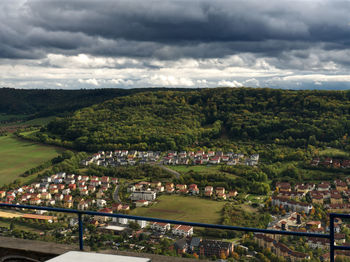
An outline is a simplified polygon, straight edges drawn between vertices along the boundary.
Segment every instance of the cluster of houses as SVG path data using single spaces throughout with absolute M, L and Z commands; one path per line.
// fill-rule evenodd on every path
M 322 233 L 329 232 L 329 227 L 323 226 L 321 221 L 307 221 L 301 214 L 297 212 L 293 212 L 280 219 L 269 224 L 268 229 L 301 232 Z M 300 261 L 304 259 L 310 259 L 309 254 L 294 251 L 286 245 L 280 242 L 281 236 L 279 235 L 255 234 L 255 238 L 261 248 L 268 248 L 278 256 L 287 256 L 291 258 L 291 261 Z M 341 219 L 337 218 L 335 219 L 334 228 L 335 232 L 334 239 L 334 245 L 346 245 L 346 238 L 345 234 L 340 233 L 342 228 L 344 225 Z M 313 237 L 307 237 L 307 243 L 310 248 L 315 249 L 329 250 L 329 239 Z M 329 253 L 328 258 L 329 260 Z M 326 258 L 328 257 L 324 256 Z
M 313 166 L 317 167 L 318 166 L 328 167 L 337 168 L 350 168 L 350 160 L 344 160 L 334 159 L 330 157 L 328 157 L 321 161 L 320 158 L 313 158 L 310 164 Z
M 218 164 L 223 163 L 229 165 L 233 165 L 242 164 L 250 166 L 254 166 L 258 165 L 259 159 L 259 154 L 254 154 L 248 157 L 243 154 L 230 152 L 225 153 L 221 151 L 196 151 L 198 152 L 190 151 L 180 151 L 182 152 L 172 151 L 165 152 L 155 151 L 119 150 L 115 150 L 114 152 L 110 151 L 100 151 L 87 159 L 81 162 L 82 165 L 87 166 L 93 164 L 104 166 L 121 166 L 132 165 L 153 164 L 157 162 L 167 165 L 187 165 L 192 164 L 196 165 L 209 164 Z
M 100 151 L 87 159 L 81 162 L 82 165 L 87 166 L 91 164 L 95 164 L 100 166 L 123 166 L 141 164 L 146 164 L 146 163 L 150 164 L 155 163 L 160 159 L 161 155 L 161 151 L 153 151 L 121 150 L 115 150 L 114 152 L 110 151 Z
M 266 234 L 262 234 L 258 233 L 260 234 L 255 234 L 255 238 L 257 241 L 258 245 L 262 248 L 267 248 L 271 250 L 271 252 L 272 252 L 278 256 L 283 257 L 287 257 L 292 261 L 301 261 L 308 260 L 311 258 L 309 254 L 295 251 L 289 248 L 289 247 Z
M 201 151 L 196 152 L 192 151 L 188 152 L 184 151 L 179 152 L 171 151 L 166 153 L 161 162 L 166 165 L 183 165 L 194 164 L 194 165 L 213 164 L 214 165 L 222 163 L 230 165 L 244 164 L 250 166 L 254 166 L 258 165 L 259 159 L 259 154 L 254 154 L 247 158 L 244 154 L 239 153 L 227 152 L 225 153 L 221 151 L 207 151 L 209 152 Z
M 75 206 L 80 210 L 86 210 L 94 207 L 101 208 L 105 207 L 107 204 L 107 198 L 106 193 L 114 183 L 114 185 L 118 183 L 118 179 L 116 178 L 91 176 L 85 176 L 70 174 L 63 172 L 58 173 L 42 179 L 41 182 L 36 182 L 29 185 L 25 185 L 16 189 L 7 191 L 0 191 L 0 199 L 8 203 L 17 204 L 43 205 L 48 206 L 62 206 L 66 208 L 71 208 Z M 128 208 L 126 205 L 124 208 Z
M 334 180 L 333 183 L 327 181 L 323 181 L 318 184 L 305 184 L 301 183 L 297 184 L 292 188 L 291 184 L 286 182 L 280 182 L 276 184 L 276 188 L 278 192 L 277 196 L 273 197 L 272 200 L 275 205 L 279 205 L 286 206 L 291 205 L 291 203 L 300 203 L 298 204 L 306 206 L 306 203 L 296 202 L 309 194 L 312 204 L 320 205 L 327 209 L 330 212 L 350 212 L 350 192 L 349 188 L 350 182 L 350 178 L 346 178 L 345 181 L 338 179 Z M 312 205 L 310 203 L 308 208 L 309 212 L 312 209 Z M 300 209 L 292 208 L 292 210 L 300 211 Z M 304 208 L 304 212 L 307 213 L 306 208 Z
M 217 240 L 213 240 L 203 239 L 199 237 L 194 237 L 190 238 L 186 237 L 188 238 L 183 238 L 176 241 L 174 245 L 175 251 L 179 254 L 186 254 L 184 253 L 192 254 L 196 254 L 202 257 L 206 257 L 211 258 L 214 256 L 218 258 L 227 257 L 232 254 L 234 250 L 234 246 L 232 242 L 221 241 Z
M 164 185 L 160 182 L 145 182 L 143 181 L 133 185 L 130 185 L 126 191 L 131 192 L 130 199 L 135 202 L 136 207 L 143 206 L 148 206 L 148 204 L 156 199 L 158 193 L 163 193 L 161 192 L 170 193 L 176 193 L 194 195 L 200 195 L 200 190 L 196 184 L 192 184 L 188 185 L 184 184 L 175 184 L 171 182 L 165 183 Z M 214 186 L 206 186 L 202 192 L 204 196 L 210 197 L 215 196 L 219 199 L 223 199 L 225 200 L 237 196 L 238 192 L 235 190 L 228 191 L 223 187 L 216 187 L 214 191 Z

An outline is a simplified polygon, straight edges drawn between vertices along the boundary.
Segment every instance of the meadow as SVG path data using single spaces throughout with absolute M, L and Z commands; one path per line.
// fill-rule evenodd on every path
M 64 151 L 64 150 L 56 147 L 43 145 L 28 141 L 22 140 L 17 138 L 13 135 L 9 135 L 0 137 L 0 186 L 13 182 L 17 178 L 28 169 L 35 167 L 46 161 L 52 159 Z
M 220 168 L 222 167 L 219 165 L 188 165 L 190 166 L 182 165 L 168 165 L 167 167 L 178 172 L 182 174 L 185 174 L 191 171 L 196 172 L 202 174 L 209 174 L 207 175 L 214 174 L 224 174 L 229 177 L 234 178 L 238 177 L 236 175 L 221 171 Z
M 153 204 L 151 207 L 145 207 L 137 208 L 131 211 L 131 214 L 134 215 L 167 219 L 179 220 L 183 221 L 205 223 L 217 224 L 221 222 L 222 210 L 225 202 L 221 202 L 194 197 L 175 195 L 163 195 L 156 199 L 158 203 Z

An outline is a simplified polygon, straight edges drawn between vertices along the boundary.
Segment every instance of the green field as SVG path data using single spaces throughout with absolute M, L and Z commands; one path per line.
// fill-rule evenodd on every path
M 340 149 L 334 148 L 325 148 L 327 149 L 320 150 L 319 153 L 320 156 L 333 157 L 338 158 L 336 157 L 345 158 L 349 158 L 349 153 L 344 151 Z
M 222 166 L 218 165 L 195 165 L 191 166 L 181 165 L 174 165 L 176 166 L 170 165 L 165 166 L 167 167 L 178 172 L 182 174 L 184 174 L 190 171 L 196 172 L 202 174 L 209 174 L 207 175 L 216 174 L 224 174 L 228 176 L 229 177 L 234 178 L 238 177 L 236 175 L 221 171 L 220 168 Z
M 221 217 L 221 211 L 225 203 L 226 202 L 222 202 L 192 197 L 188 197 L 176 195 L 164 195 L 157 199 L 158 203 L 154 204 L 150 207 L 137 208 L 131 211 L 131 214 L 134 215 L 167 219 L 179 220 L 184 221 L 215 224 L 220 223 Z
M 35 167 L 44 162 L 53 158 L 59 154 L 63 152 L 63 150 L 55 147 L 42 145 L 28 141 L 18 139 L 14 136 L 10 135 L 0 137 L 0 186 L 6 184 L 13 182 L 17 178 L 28 169 Z

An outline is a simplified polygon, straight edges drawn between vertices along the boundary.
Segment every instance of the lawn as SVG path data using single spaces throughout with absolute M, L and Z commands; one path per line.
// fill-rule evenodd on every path
M 221 217 L 221 211 L 225 203 L 225 202 L 214 201 L 195 197 L 174 195 L 164 195 L 157 199 L 158 203 L 154 204 L 150 207 L 137 208 L 131 211 L 132 215 L 160 218 L 165 219 L 169 219 L 192 222 L 207 223 L 216 224 L 220 223 Z
M 59 154 L 64 150 L 56 147 L 41 145 L 33 142 L 17 139 L 14 135 L 9 135 L 0 137 L 0 186 L 6 184 L 13 182 L 17 178 L 28 169 L 35 167 L 42 163 L 55 157 Z

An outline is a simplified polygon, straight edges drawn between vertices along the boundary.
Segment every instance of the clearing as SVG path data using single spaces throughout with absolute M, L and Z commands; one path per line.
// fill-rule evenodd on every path
M 187 196 L 173 195 L 161 195 L 157 200 L 158 203 L 153 204 L 151 207 L 145 207 L 137 208 L 131 211 L 132 216 L 133 215 L 166 219 L 170 219 L 192 222 L 205 223 L 217 224 L 221 222 L 222 209 L 225 203 L 225 202 L 216 201 Z
M 35 167 L 46 161 L 51 159 L 61 154 L 64 150 L 56 147 L 43 145 L 29 141 L 22 140 L 17 138 L 13 135 L 9 135 L 0 137 L 0 186 L 13 182 L 16 179 L 23 173 L 31 168 Z

